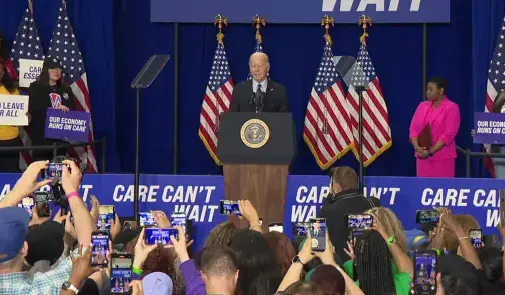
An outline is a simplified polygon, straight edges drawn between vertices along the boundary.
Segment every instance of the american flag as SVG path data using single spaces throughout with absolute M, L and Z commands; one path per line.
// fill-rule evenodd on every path
M 355 144 L 353 150 L 355 155 L 359 160 L 359 96 L 353 85 L 358 85 L 365 86 L 366 90 L 363 93 L 363 99 L 362 103 L 363 111 L 363 165 L 366 167 L 390 147 L 392 143 L 388 112 L 381 87 L 373 65 L 365 44 L 361 44 L 357 60 L 359 66 L 357 70 L 362 70 L 364 74 L 353 73 L 351 84 L 348 91 L 347 100 L 349 105 L 350 119 Z
M 64 71 L 64 79 L 70 86 L 77 99 L 77 110 L 83 111 L 91 113 L 91 102 L 87 82 L 87 78 L 82 55 L 79 49 L 66 9 L 65 1 L 63 1 L 58 14 L 57 24 L 53 34 L 48 53 L 48 56 L 57 57 L 62 64 Z M 88 171 L 97 172 L 97 165 L 93 147 L 76 147 L 69 150 L 69 156 L 80 159 L 82 163 L 86 163 Z M 88 137 L 88 141 L 93 141 L 93 125 L 90 121 L 90 131 Z
M 44 60 L 44 53 L 34 20 L 31 8 L 29 6 L 25 11 L 23 18 L 19 26 L 11 51 L 11 58 L 19 72 L 19 59 Z M 21 152 L 20 161 L 20 169 L 23 170 L 32 162 L 32 152 Z M 31 146 L 32 142 L 29 136 L 29 126 L 20 128 L 20 136 L 24 146 Z M 22 90 L 22 93 L 27 92 Z
M 232 93 L 234 87 L 231 75 L 224 44 L 219 38 L 215 52 L 211 71 L 201 109 L 200 118 L 199 135 L 210 155 L 219 166 L 221 164 L 216 154 L 217 150 L 219 123 L 220 115 L 224 112 L 228 111 L 232 97 Z
M 493 107 L 494 101 L 500 93 L 500 92 L 505 90 L 505 16 L 496 42 L 496 45 L 490 65 L 489 70 L 487 84 L 487 92 L 485 106 L 485 112 L 493 112 Z M 484 162 L 490 173 L 494 177 L 495 175 L 494 166 L 490 158 L 486 157 Z M 490 150 L 490 146 L 485 144 L 485 149 L 489 152 Z
M 352 134 L 349 125 L 349 118 L 345 96 L 340 78 L 333 60 L 333 53 L 331 47 L 331 42 L 327 40 L 315 82 L 313 86 L 306 111 L 303 137 L 313 154 L 319 167 L 324 170 L 331 166 L 334 162 L 350 150 L 353 145 Z

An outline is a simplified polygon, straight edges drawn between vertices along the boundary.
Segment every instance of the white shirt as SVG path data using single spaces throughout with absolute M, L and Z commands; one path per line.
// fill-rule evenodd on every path
M 267 88 L 267 85 L 268 81 L 269 80 L 265 79 L 260 83 L 257 81 L 253 79 L 253 84 L 252 82 L 253 90 L 254 94 L 257 90 L 258 85 L 261 85 L 261 90 L 262 92 L 266 92 Z

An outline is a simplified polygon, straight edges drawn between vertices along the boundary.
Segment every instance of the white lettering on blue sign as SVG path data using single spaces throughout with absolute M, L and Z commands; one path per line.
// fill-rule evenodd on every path
M 385 11 L 385 4 L 388 2 L 385 0 L 340 0 L 340 6 L 338 7 L 338 11 L 343 12 L 350 12 L 352 8 L 354 3 L 359 3 L 356 9 L 359 12 L 363 12 L 367 9 L 369 5 L 373 5 L 374 11 Z M 323 0 L 322 9 L 323 12 L 330 12 L 334 11 L 338 0 Z M 389 0 L 388 11 L 394 12 L 398 10 L 400 4 L 400 0 Z M 420 9 L 421 0 L 410 0 L 410 11 L 415 12 L 419 11 Z M 405 3 L 408 1 L 404 0 L 401 3 Z
M 400 188 L 396 187 L 366 187 L 365 186 L 364 191 L 365 196 L 370 197 L 374 197 L 378 199 L 383 201 L 383 197 L 389 197 L 389 205 L 394 205 L 395 203 L 396 195 L 399 191 L 400 193 Z

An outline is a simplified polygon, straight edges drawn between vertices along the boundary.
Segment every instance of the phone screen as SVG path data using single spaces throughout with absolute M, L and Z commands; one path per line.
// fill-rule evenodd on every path
M 92 246 L 93 244 L 91 263 L 92 266 L 99 266 L 104 267 L 108 266 L 108 255 L 110 251 L 109 246 L 109 234 L 102 232 L 92 232 Z
M 139 212 L 138 215 L 139 223 L 141 227 L 157 226 L 153 216 L 151 212 Z
M 187 232 L 186 227 L 186 214 L 183 212 L 179 212 L 181 213 L 172 213 L 171 218 L 171 223 L 172 227 L 179 226 L 183 229 L 185 233 Z
M 326 222 L 325 218 L 317 218 L 309 220 L 311 233 L 311 246 L 313 251 L 322 252 L 324 252 L 326 248 Z
M 308 231 L 310 227 L 310 224 L 306 222 L 296 222 L 298 223 L 293 223 L 293 235 L 296 236 L 306 236 Z
M 98 230 L 103 231 L 109 231 L 113 221 L 114 221 L 115 217 L 115 207 L 112 205 L 100 205 L 99 208 L 99 216 L 98 220 L 97 225 Z
M 269 226 L 269 232 L 274 232 L 274 231 L 278 232 L 283 233 L 283 224 L 281 223 L 270 223 Z
M 129 294 L 129 288 L 128 286 L 131 280 L 132 276 L 132 272 L 131 268 L 132 264 L 132 257 L 128 254 L 113 254 L 111 264 L 111 291 L 112 295 Z
M 475 248 L 478 248 L 482 247 L 483 238 L 481 229 L 471 229 L 469 232 L 470 241 Z
M 23 197 L 21 204 L 22 208 L 24 208 L 29 214 L 31 218 L 33 214 L 34 200 L 32 197 L 25 197 L 24 199 Z
M 48 168 L 42 171 L 41 176 L 42 179 L 61 179 L 62 175 L 62 168 L 64 164 L 60 163 L 49 163 Z
M 439 214 L 437 210 L 417 210 L 416 215 L 416 222 L 417 224 L 421 224 L 438 223 L 439 219 Z
M 51 214 L 49 204 L 48 196 L 48 192 L 36 192 L 35 195 L 35 200 L 37 212 L 38 217 L 50 217 Z
M 414 282 L 414 286 L 415 294 L 424 295 L 432 295 L 436 294 L 436 285 L 437 263 L 437 255 L 435 251 L 423 251 L 415 253 L 415 265 Z
M 168 245 L 172 244 L 171 239 L 170 241 L 170 236 L 174 236 L 177 240 L 178 238 L 178 231 L 175 229 L 161 229 L 153 227 L 149 228 L 145 228 L 145 243 L 149 245 Z
M 234 201 L 226 200 L 221 200 L 220 203 L 220 214 L 225 215 L 234 215 L 241 216 L 241 214 L 239 208 L 238 202 Z
M 373 217 L 369 214 L 349 214 L 347 220 L 348 229 L 350 229 L 351 238 L 357 237 L 358 236 L 367 228 L 368 228 L 372 227 L 373 223 Z

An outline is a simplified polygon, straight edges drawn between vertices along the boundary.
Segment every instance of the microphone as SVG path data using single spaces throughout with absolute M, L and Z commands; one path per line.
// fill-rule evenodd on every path
M 252 105 L 256 102 L 254 102 L 255 94 L 256 93 L 252 93 L 248 101 L 249 104 Z

